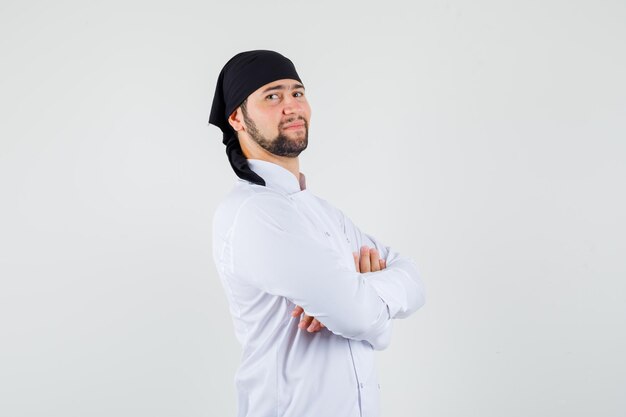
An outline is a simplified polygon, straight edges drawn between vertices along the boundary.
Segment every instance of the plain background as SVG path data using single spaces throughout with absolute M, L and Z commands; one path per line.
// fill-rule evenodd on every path
M 459 1 L 309 2 L 1 1 L 0 6 L 0 199 L 0 416 L 21 416 L 235 416 L 234 376 L 241 352 L 211 256 L 211 220 L 215 207 L 237 180 L 227 161 L 218 128 L 206 125 L 216 80 L 224 63 L 238 51 L 273 48 L 293 60 L 306 86 L 312 112 L 308 149 L 301 156 L 301 169 L 307 176 L 309 189 L 345 211 L 359 227 L 418 262 L 427 287 L 427 304 L 408 319 L 396 321 L 391 346 L 378 354 L 384 416 L 464 417 L 626 416 L 626 221 L 626 47 L 626 3 L 622 1 Z

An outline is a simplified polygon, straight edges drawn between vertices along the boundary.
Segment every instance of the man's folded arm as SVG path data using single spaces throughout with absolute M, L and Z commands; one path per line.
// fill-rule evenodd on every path
M 406 318 L 425 304 L 425 288 L 419 271 L 416 264 L 412 259 L 402 256 L 396 251 L 371 235 L 361 231 L 343 211 L 337 209 L 341 218 L 345 234 L 351 242 L 353 251 L 358 251 L 361 246 L 375 247 L 378 251 L 381 258 L 385 259 L 387 264 L 384 275 L 378 272 L 364 273 L 364 278 L 376 291 L 379 295 L 389 306 L 390 314 L 393 319 Z
M 271 193 L 258 193 L 246 200 L 239 209 L 231 232 L 232 254 L 232 272 L 259 288 L 268 293 L 285 297 L 303 308 L 308 315 L 315 317 L 334 333 L 351 339 L 368 341 L 376 349 L 384 348 L 389 343 L 391 320 L 389 308 L 370 281 L 375 274 L 385 275 L 385 270 L 370 274 L 369 280 L 363 274 L 347 267 L 345 259 L 325 242 L 312 235 L 306 224 L 306 219 L 299 214 L 296 207 L 285 197 Z M 399 270 L 390 274 L 403 274 Z

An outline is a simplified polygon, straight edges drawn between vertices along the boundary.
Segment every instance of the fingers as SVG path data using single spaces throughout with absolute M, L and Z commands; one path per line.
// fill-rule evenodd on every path
M 321 330 L 321 324 L 317 319 L 313 319 L 313 320 L 310 325 L 307 329 L 308 332 L 316 332 L 320 330 Z
M 305 329 L 309 327 L 314 318 L 315 317 L 309 316 L 305 314 L 303 319 L 302 319 L 298 325 L 299 328 L 301 329 Z
M 362 273 L 371 272 L 371 268 L 370 253 L 369 248 L 366 246 L 362 246 L 360 249 L 360 272 Z
M 302 307 L 298 306 L 296 306 L 292 312 L 292 317 L 296 317 L 301 315 L 304 311 Z
M 371 271 L 373 272 L 380 271 L 381 267 L 380 266 L 380 260 L 379 255 L 377 249 L 373 248 L 369 249 L 369 250 L 371 265 Z
M 303 330 L 305 329 L 309 332 L 316 332 L 320 330 L 325 326 L 320 322 L 318 320 L 311 316 L 305 315 L 298 325 L 298 329 L 299 328 Z
M 358 260 L 356 253 L 352 253 L 355 260 L 355 264 L 357 265 L 357 272 L 365 273 L 366 272 L 374 272 L 379 271 L 385 267 L 386 267 L 386 262 L 380 258 L 379 251 L 375 248 L 370 248 L 365 245 L 360 248 L 360 256 Z
M 306 328 L 308 332 L 316 332 L 322 329 L 325 325 L 320 322 L 312 316 L 309 316 L 305 314 L 303 318 L 298 325 L 301 330 Z M 303 308 L 297 305 L 291 313 L 292 317 L 296 317 L 300 315 L 304 312 Z
M 358 272 L 360 272 L 359 258 L 359 253 L 355 252 L 353 252 L 353 254 L 356 270 Z

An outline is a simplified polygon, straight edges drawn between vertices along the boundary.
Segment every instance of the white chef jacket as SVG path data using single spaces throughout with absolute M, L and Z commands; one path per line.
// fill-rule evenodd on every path
M 379 392 L 374 351 L 386 348 L 390 343 L 392 319 L 405 318 L 424 304 L 425 296 L 423 284 L 414 261 L 402 256 L 370 235 L 360 231 L 344 213 L 306 189 L 305 175 L 299 172 L 299 180 L 287 169 L 267 161 L 248 159 L 249 167 L 266 181 L 265 187 L 240 179 L 218 207 L 213 217 L 213 257 L 228 301 L 236 336 L 243 349 L 241 363 L 235 376 L 239 417 L 375 417 L 380 415 Z M 353 255 L 363 245 L 376 248 L 387 263 L 386 269 L 375 272 L 360 273 L 356 271 Z M 296 304 L 302 307 L 307 315 L 314 316 L 327 327 L 311 334 L 297 327 L 301 318 L 290 316 Z

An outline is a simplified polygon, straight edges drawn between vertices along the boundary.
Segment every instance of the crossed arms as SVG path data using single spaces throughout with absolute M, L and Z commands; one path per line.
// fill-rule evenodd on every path
M 359 253 L 353 251 L 353 255 L 357 272 L 375 272 L 384 269 L 386 266 L 386 261 L 380 257 L 377 248 L 369 248 L 366 246 L 362 246 Z M 317 319 L 306 314 L 305 313 L 298 326 L 302 330 L 306 329 L 309 332 L 316 332 L 326 326 Z M 292 317 L 297 317 L 304 313 L 304 309 L 297 305 L 292 312 Z
M 250 198 L 240 206 L 231 236 L 233 248 L 231 266 L 233 271 L 267 293 L 285 297 L 322 323 L 333 333 L 351 339 L 368 341 L 375 349 L 384 349 L 390 343 L 391 319 L 407 317 L 424 304 L 424 289 L 416 266 L 413 261 L 382 245 L 356 228 L 346 216 L 344 220 L 360 243 L 368 243 L 377 248 L 386 262 L 386 268 L 376 271 L 360 272 L 337 252 L 319 239 L 312 238 L 311 233 L 294 206 L 285 197 L 272 193 L 259 193 Z

